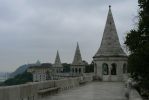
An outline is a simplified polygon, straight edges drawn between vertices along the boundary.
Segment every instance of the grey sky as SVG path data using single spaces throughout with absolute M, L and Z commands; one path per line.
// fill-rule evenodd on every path
M 94 54 L 95 54 L 100 45 L 101 40 L 105 24 L 108 11 L 108 5 L 111 4 L 112 6 L 112 10 L 116 25 L 119 37 L 122 45 L 124 38 L 125 34 L 130 29 L 134 27 L 135 15 L 136 17 L 138 8 L 137 6 L 137 0 L 0 0 L 0 71 L 13 71 L 19 66 L 23 64 L 32 63 L 36 62 L 38 59 L 42 62 L 48 62 L 53 63 L 55 58 L 57 49 L 58 49 L 60 54 L 61 60 L 63 62 L 71 63 L 73 59 L 77 41 L 79 42 L 80 47 L 82 55 L 82 58 L 90 63 Z

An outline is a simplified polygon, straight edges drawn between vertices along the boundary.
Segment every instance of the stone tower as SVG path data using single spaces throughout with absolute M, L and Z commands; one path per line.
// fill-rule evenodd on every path
M 77 45 L 74 57 L 71 67 L 71 75 L 74 76 L 79 76 L 83 75 L 83 74 L 85 71 L 85 66 L 82 60 L 81 53 L 79 48 L 79 44 L 77 42 Z
M 111 9 L 111 6 L 109 6 L 109 10 L 105 27 L 101 43 L 100 47 L 94 57 L 93 56 L 95 73 L 96 78 L 100 79 L 104 81 L 120 81 L 124 80 L 124 76 L 126 75 L 127 71 L 127 56 L 121 47 L 117 33 L 117 32 L 114 21 Z
M 57 52 L 54 65 L 53 64 L 54 73 L 59 73 L 63 72 L 63 66 L 62 66 L 59 54 L 58 50 Z

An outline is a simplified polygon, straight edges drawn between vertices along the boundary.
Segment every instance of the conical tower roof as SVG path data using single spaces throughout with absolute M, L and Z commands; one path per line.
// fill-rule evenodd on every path
M 41 65 L 40 61 L 38 60 L 37 59 L 36 65 Z
M 62 67 L 62 66 L 60 58 L 58 50 L 56 56 L 55 60 L 54 67 Z
M 106 23 L 103 35 L 102 41 L 100 47 L 94 57 L 109 56 L 126 56 L 126 55 L 122 48 L 121 47 L 117 33 L 116 26 L 115 28 L 115 23 L 113 17 L 111 9 L 111 6 L 109 6 L 109 10 Z
M 78 42 L 77 45 L 74 57 L 72 64 L 73 65 L 83 65 L 83 63 L 80 51 Z

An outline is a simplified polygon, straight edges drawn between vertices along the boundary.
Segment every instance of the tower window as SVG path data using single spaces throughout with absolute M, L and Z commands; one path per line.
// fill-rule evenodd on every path
M 79 68 L 79 73 L 81 73 L 81 68 Z
M 109 71 L 108 64 L 105 63 L 102 65 L 102 69 L 103 75 L 108 75 L 109 73 L 108 69 Z
M 76 74 L 78 71 L 76 67 L 75 70 Z
M 117 71 L 117 65 L 114 63 L 113 62 L 111 69 L 111 75 L 116 75 L 117 74 L 116 69 Z
M 74 72 L 74 68 L 72 68 L 72 72 Z

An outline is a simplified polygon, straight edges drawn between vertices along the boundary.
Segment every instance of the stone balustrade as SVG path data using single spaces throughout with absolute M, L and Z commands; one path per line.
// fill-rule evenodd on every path
M 125 92 L 126 98 L 127 96 L 129 100 L 144 100 L 142 98 L 136 89 L 133 88 L 133 86 L 134 82 L 130 79 L 128 79 L 126 83 L 126 94 Z
M 132 89 L 131 88 L 129 95 L 129 100 L 143 100 L 140 95 L 137 91 L 138 90 Z
M 38 100 L 41 96 L 38 94 L 45 91 L 49 92 L 47 91 L 51 92 L 50 91 L 52 92 L 52 90 L 57 89 L 60 91 L 66 90 L 71 88 L 79 86 L 79 84 L 81 80 L 80 76 L 75 78 L 71 78 L 59 80 L 52 80 L 40 82 L 36 82 L 30 83 L 19 85 L 12 86 L 0 87 L 0 100 Z M 91 81 L 91 78 L 85 78 L 85 81 Z

